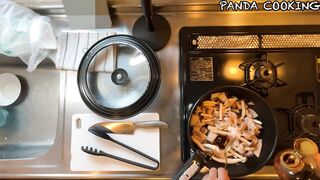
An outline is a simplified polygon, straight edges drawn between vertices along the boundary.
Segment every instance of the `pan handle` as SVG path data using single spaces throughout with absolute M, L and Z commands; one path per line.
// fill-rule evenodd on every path
M 173 179 L 176 180 L 188 180 L 192 178 L 194 176 L 204 167 L 205 161 L 203 157 L 197 149 L 196 152 L 194 152 L 188 161 L 184 164 L 182 170 L 181 168 Z

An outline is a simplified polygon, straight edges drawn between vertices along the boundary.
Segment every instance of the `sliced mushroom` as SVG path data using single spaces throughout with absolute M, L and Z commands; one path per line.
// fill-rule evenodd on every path
M 253 122 L 257 123 L 258 124 L 262 125 L 262 122 L 258 120 L 254 119 L 253 118 Z
M 194 114 L 191 116 L 191 120 L 190 125 L 193 126 L 194 126 L 200 123 L 200 116 L 196 114 Z
M 210 107 L 214 107 L 216 104 L 216 102 L 214 101 L 204 101 L 202 102 L 203 106 Z
M 219 100 L 224 103 L 227 99 L 227 97 L 225 93 L 226 92 L 223 92 L 219 94 L 218 97 Z
M 241 117 L 240 118 L 241 120 L 244 119 L 246 114 L 245 115 L 246 111 L 244 100 L 241 100 Z
M 258 114 L 256 113 L 257 112 L 252 109 L 250 108 L 249 107 L 248 112 L 251 116 L 253 118 L 257 118 L 258 116 Z
M 241 159 L 227 158 L 227 164 L 235 164 L 241 162 Z M 225 159 L 223 158 L 218 158 L 214 156 L 211 156 L 211 160 L 212 158 L 215 162 L 216 161 L 220 163 L 224 163 L 223 164 L 225 163 Z
M 201 142 L 199 143 L 202 143 L 206 141 L 206 135 L 197 130 L 193 130 L 193 133 L 192 133 L 194 136 L 195 137 Z
M 251 100 L 250 102 L 246 103 L 251 106 L 255 106 L 255 105 Z
M 255 150 L 253 152 L 255 156 L 259 157 L 261 152 L 262 146 L 262 139 L 259 139 Z
M 218 92 L 217 93 L 211 94 L 211 100 L 213 100 L 217 98 L 218 98 L 218 96 L 222 93 Z
M 207 118 L 211 118 L 212 120 L 213 116 L 214 115 L 202 113 L 199 115 Z
M 242 163 L 243 162 L 246 162 L 247 160 L 247 158 L 241 155 L 232 149 L 231 149 L 228 151 L 236 157 L 240 159 Z
M 195 136 L 191 136 L 192 141 L 202 150 L 200 151 L 206 152 L 210 152 L 210 150 L 206 149 L 202 144 Z
M 227 99 L 224 103 L 224 106 L 227 107 L 233 106 L 238 99 L 235 97 Z
M 215 145 L 211 144 L 203 144 L 204 147 L 213 151 L 220 151 L 219 147 Z
M 215 133 L 211 131 L 210 130 L 207 136 L 207 141 L 213 144 L 214 141 L 218 135 Z

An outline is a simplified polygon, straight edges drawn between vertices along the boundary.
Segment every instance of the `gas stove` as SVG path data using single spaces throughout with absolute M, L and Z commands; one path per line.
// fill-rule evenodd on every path
M 280 26 L 276 27 L 268 26 L 262 27 L 185 27 L 180 30 L 180 72 L 181 100 L 181 136 L 182 158 L 183 162 L 190 157 L 190 148 L 186 134 L 188 118 L 192 106 L 203 93 L 218 86 L 229 85 L 243 86 L 252 90 L 260 94 L 274 110 L 278 124 L 278 132 L 279 136 L 276 150 L 274 155 L 279 151 L 286 148 L 292 148 L 294 139 L 301 137 L 307 137 L 313 140 L 320 146 L 320 48 L 320 27 L 316 26 Z M 273 158 L 271 158 L 269 164 L 272 164 Z

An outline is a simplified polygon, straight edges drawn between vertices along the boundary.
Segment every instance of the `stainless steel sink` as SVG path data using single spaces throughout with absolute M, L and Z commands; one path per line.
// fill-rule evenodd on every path
M 34 158 L 46 154 L 50 149 L 54 143 L 56 135 L 59 109 L 59 77 L 60 72 L 56 70 L 54 65 L 50 60 L 45 60 L 34 72 L 30 73 L 26 71 L 26 65 L 18 58 L 11 58 L 0 54 L 0 73 L 13 73 L 19 78 L 22 88 L 21 95 L 15 103 L 9 106 L 4 107 L 9 113 L 8 123 L 4 126 L 0 128 L 0 159 L 15 159 Z

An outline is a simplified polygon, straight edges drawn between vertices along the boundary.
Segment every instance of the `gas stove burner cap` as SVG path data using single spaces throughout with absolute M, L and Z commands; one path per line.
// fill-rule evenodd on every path
M 298 106 L 291 111 L 291 118 L 293 122 L 296 122 L 296 124 L 299 130 L 303 132 L 301 133 L 307 133 L 314 136 L 320 136 L 320 114 L 316 109 L 309 107 L 306 105 L 301 105 L 299 106 Z
M 275 71 L 275 67 L 270 63 L 266 62 L 261 62 L 264 63 L 259 66 L 261 67 L 258 67 L 255 74 L 257 78 L 265 81 L 269 81 L 275 79 L 274 76 L 277 73 L 273 71 Z
M 300 126 L 305 132 L 315 136 L 320 136 L 320 118 L 319 114 L 305 114 L 307 115 L 303 115 L 300 120 Z

